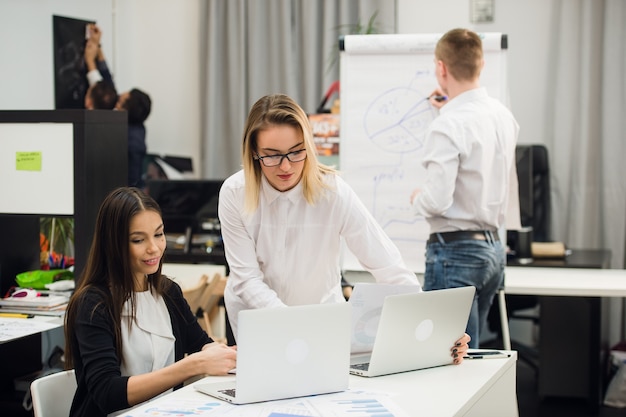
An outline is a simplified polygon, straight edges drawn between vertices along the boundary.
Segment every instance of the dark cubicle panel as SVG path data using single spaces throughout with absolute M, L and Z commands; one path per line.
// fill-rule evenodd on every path
M 39 217 L 27 215 L 0 215 L 0 230 L 4 238 L 0 238 L 0 297 L 4 297 L 10 287 L 15 285 L 15 277 L 18 273 L 39 268 L 39 241 L 38 237 L 39 229 Z
M 78 277 L 85 264 L 92 238 L 96 215 L 100 204 L 106 195 L 114 188 L 126 185 L 128 159 L 127 152 L 127 113 L 103 110 L 34 110 L 32 111 L 0 111 L 0 123 L 11 123 L 19 127 L 26 124 L 43 124 L 68 123 L 72 125 L 73 177 L 70 184 L 49 184 L 50 188 L 59 187 L 70 187 L 73 191 L 73 205 L 71 214 L 74 218 L 75 252 L 75 272 Z M 33 241 L 38 249 L 39 241 L 39 228 L 32 225 L 38 224 L 39 216 L 56 215 L 47 210 L 46 198 L 42 198 L 41 203 L 27 213 L 4 212 L 0 210 L 0 224 L 12 222 L 16 232 L 8 234 L 4 232 L 0 234 L 1 268 L 0 284 L 3 288 L 15 281 L 13 269 L 20 269 L 31 263 L 27 258 L 34 257 L 31 262 L 37 266 L 39 262 L 39 252 L 33 254 Z M 3 142 L 12 139 L 0 137 L 0 151 L 3 151 Z M 19 195 L 3 195 L 2 198 L 19 198 Z M 24 189 L 19 193 L 32 193 L 32 190 Z M 44 136 L 40 140 L 48 140 Z

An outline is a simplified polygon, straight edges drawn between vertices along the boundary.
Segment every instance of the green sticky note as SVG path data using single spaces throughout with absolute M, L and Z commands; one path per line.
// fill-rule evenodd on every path
M 29 152 L 16 152 L 16 170 L 21 171 L 41 171 L 42 163 L 42 152 L 38 151 L 33 151 Z

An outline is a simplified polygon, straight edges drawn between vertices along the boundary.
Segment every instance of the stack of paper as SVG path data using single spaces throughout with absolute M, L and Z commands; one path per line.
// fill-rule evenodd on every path
M 25 297 L 21 298 L 17 297 L 8 297 L 0 300 L 0 312 L 19 312 L 42 315 L 63 315 L 66 307 L 69 300 L 69 296 L 61 294 L 54 294 L 51 293 L 35 297 Z

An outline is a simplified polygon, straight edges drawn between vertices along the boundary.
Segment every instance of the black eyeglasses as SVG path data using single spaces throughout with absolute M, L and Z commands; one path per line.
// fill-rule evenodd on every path
M 288 161 L 292 163 L 300 162 L 306 159 L 307 157 L 306 149 L 302 149 L 300 150 L 294 151 L 284 154 L 278 154 L 274 155 L 262 156 L 255 152 L 256 153 L 255 160 L 260 160 L 264 166 L 268 167 L 272 167 L 279 166 L 282 162 L 285 157 Z

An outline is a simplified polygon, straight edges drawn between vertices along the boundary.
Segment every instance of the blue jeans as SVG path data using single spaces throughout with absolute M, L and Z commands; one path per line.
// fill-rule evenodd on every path
M 504 284 L 504 270 L 506 262 L 506 257 L 503 245 L 500 241 L 460 240 L 447 243 L 429 243 L 426 248 L 426 265 L 424 279 L 424 287 L 425 291 L 440 289 L 467 286 L 474 286 L 476 290 L 466 330 L 471 337 L 470 348 L 479 348 L 479 337 L 481 327 L 486 324 L 486 319 L 495 294 L 500 286 Z

